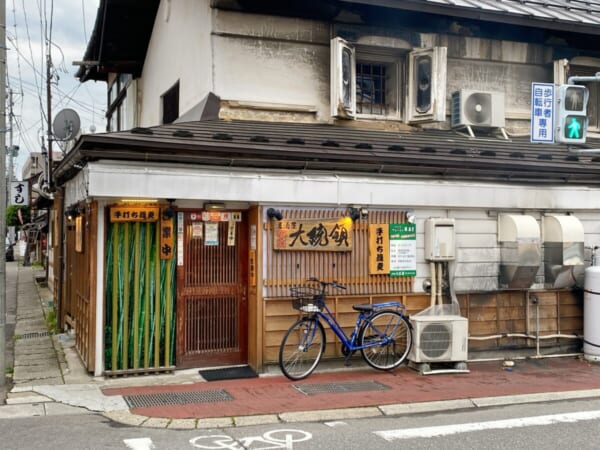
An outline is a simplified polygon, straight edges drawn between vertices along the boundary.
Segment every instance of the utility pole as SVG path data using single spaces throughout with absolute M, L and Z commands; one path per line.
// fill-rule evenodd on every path
M 9 103 L 8 101 L 9 109 L 9 146 L 7 150 L 9 158 L 8 173 L 8 184 L 9 188 L 12 188 L 13 174 L 14 169 L 13 166 L 13 160 L 15 156 L 15 148 L 13 145 L 13 92 L 11 88 L 9 91 Z
M 52 75 L 51 43 L 48 39 L 47 46 L 46 77 L 47 97 L 47 136 L 48 158 L 48 170 L 47 174 L 48 178 L 47 181 L 50 192 L 53 192 L 52 175 L 52 167 L 53 155 L 52 142 L 53 138 L 52 131 L 52 102 L 51 83 Z
M 7 205 L 6 160 L 6 141 L 5 137 L 6 129 L 6 20 L 6 0 L 0 0 L 0 116 L 1 120 L 0 125 L 0 147 L 1 151 L 0 164 L 0 216 L 0 238 L 5 243 L 6 237 L 6 226 L 5 213 Z M 6 326 L 6 247 L 4 243 L 0 248 L 0 386 L 5 385 L 6 377 L 6 366 L 5 362 L 6 340 L 5 332 Z

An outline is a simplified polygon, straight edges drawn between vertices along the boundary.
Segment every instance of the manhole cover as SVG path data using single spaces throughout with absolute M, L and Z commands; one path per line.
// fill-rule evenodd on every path
M 33 332 L 27 333 L 20 335 L 20 339 L 33 339 L 37 338 L 50 336 L 50 332 L 49 331 L 46 331 L 42 332 Z
M 127 396 L 123 397 L 128 406 L 132 408 L 169 405 L 176 405 L 198 403 L 206 403 L 226 401 L 230 401 L 234 399 L 229 393 L 223 390 L 215 390 L 211 391 L 201 391 L 179 392 L 169 393 L 143 394 Z
M 344 382 L 322 383 L 309 384 L 293 385 L 294 388 L 306 395 L 315 395 L 327 393 L 359 392 L 364 391 L 374 391 L 389 390 L 390 387 L 375 381 L 361 381 L 359 382 Z

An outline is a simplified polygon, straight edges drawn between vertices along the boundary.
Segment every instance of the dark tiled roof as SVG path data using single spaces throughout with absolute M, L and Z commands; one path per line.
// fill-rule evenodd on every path
M 54 173 L 58 180 L 68 178 L 72 170 L 84 160 L 114 159 L 125 160 L 188 163 L 221 166 L 337 172 L 420 175 L 440 179 L 463 179 L 526 183 L 561 183 L 600 184 L 600 154 L 573 154 L 563 145 L 531 144 L 528 137 L 514 137 L 509 140 L 493 137 L 473 139 L 453 131 L 432 130 L 406 131 L 378 131 L 338 125 L 239 121 L 218 121 L 192 122 L 106 134 L 84 135 Z M 600 147 L 600 141 L 588 143 L 588 147 Z
M 383 6 L 418 11 L 460 16 L 482 20 L 495 21 L 505 20 L 509 23 L 519 23 L 525 26 L 528 22 L 533 26 L 561 29 L 565 26 L 579 32 L 588 32 L 595 27 L 600 34 L 600 1 L 596 0 L 394 0 L 342 0 L 351 3 L 358 3 Z

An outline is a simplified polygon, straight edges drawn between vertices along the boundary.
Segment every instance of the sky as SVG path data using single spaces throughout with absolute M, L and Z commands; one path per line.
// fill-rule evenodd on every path
M 30 152 L 39 152 L 47 137 L 46 100 L 46 36 L 51 37 L 52 81 L 52 119 L 64 108 L 74 109 L 80 117 L 82 132 L 87 133 L 94 129 L 98 132 L 105 131 L 106 83 L 90 81 L 82 83 L 74 76 L 78 68 L 72 61 L 82 61 L 95 21 L 99 0 L 6 0 L 7 88 L 7 115 L 9 111 L 9 90 L 13 91 L 13 145 L 19 146 L 19 156 L 14 160 L 16 178 L 21 180 L 21 169 Z M 6 134 L 6 145 L 10 146 L 10 133 Z M 53 144 L 53 151 L 59 150 L 60 146 Z

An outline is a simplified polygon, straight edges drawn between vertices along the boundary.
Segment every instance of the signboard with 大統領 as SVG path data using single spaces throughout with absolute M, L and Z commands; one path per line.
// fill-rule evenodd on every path
M 353 237 L 353 222 L 348 216 L 338 219 L 281 220 L 274 225 L 274 250 L 294 250 L 317 251 L 348 251 L 352 250 Z

